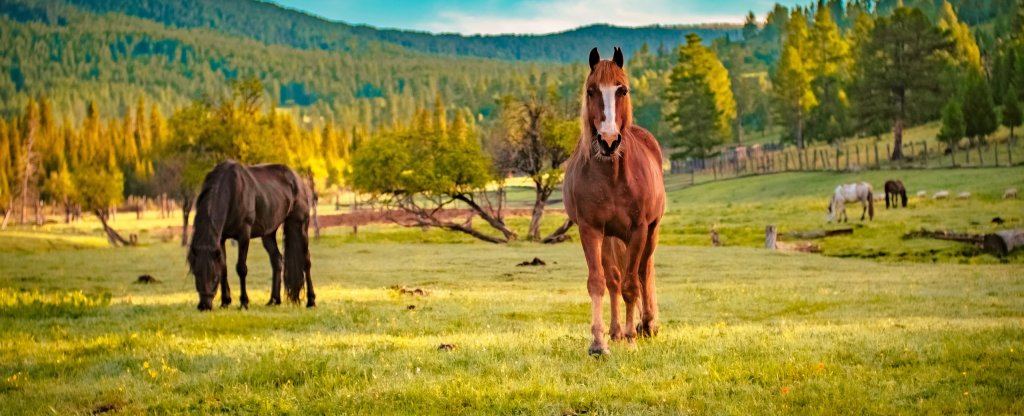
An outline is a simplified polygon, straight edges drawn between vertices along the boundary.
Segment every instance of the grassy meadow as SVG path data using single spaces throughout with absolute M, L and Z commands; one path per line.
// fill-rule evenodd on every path
M 999 198 L 1007 187 L 1024 188 L 1024 167 L 943 171 L 906 170 L 856 173 L 792 173 L 723 181 L 672 191 L 656 261 L 662 322 L 662 334 L 631 347 L 613 343 L 610 357 L 589 358 L 589 300 L 585 287 L 585 264 L 578 242 L 549 246 L 520 242 L 502 246 L 479 243 L 455 234 L 385 225 L 329 229 L 311 246 L 319 307 L 262 307 L 269 294 L 269 267 L 265 253 L 255 245 L 249 259 L 251 308 L 196 312 L 196 296 L 176 234 L 166 228 L 180 219 L 136 219 L 122 213 L 114 226 L 140 235 L 140 247 L 110 249 L 92 219 L 70 226 L 18 227 L 0 233 L 0 414 L 178 413 L 309 414 L 772 414 L 1024 414 L 1024 264 L 1020 252 L 1005 259 L 983 254 L 962 243 L 901 238 L 904 233 L 922 228 L 982 233 L 997 229 L 989 220 L 998 215 L 1007 221 L 1001 228 L 1021 228 L 1024 202 Z M 835 184 L 866 179 L 878 188 L 889 177 L 902 178 L 910 190 L 973 192 L 970 200 L 911 199 L 909 209 L 889 210 L 877 205 L 875 221 L 860 223 L 857 206 L 849 207 L 854 235 L 819 240 L 824 255 L 771 252 L 761 249 L 765 224 L 777 224 L 781 232 L 839 227 L 825 224 L 825 202 Z M 716 224 L 725 247 L 711 247 L 707 231 Z M 543 267 L 516 267 L 535 256 L 547 262 Z M 160 283 L 133 283 L 140 274 L 152 274 Z M 552 213 L 544 223 L 554 229 L 564 218 Z M 424 296 L 400 293 L 402 287 L 426 289 Z M 516 229 L 525 230 L 528 218 L 511 218 Z M 230 272 L 237 304 L 237 278 Z

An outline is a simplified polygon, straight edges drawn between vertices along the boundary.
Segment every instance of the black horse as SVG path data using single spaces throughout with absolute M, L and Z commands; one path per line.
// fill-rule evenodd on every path
M 284 284 L 291 302 L 299 302 L 303 283 L 306 285 L 307 307 L 315 306 L 315 295 L 310 274 L 310 259 L 308 243 L 308 228 L 311 208 L 316 199 L 309 186 L 291 169 L 282 165 L 268 165 L 246 166 L 229 160 L 216 166 L 205 178 L 197 201 L 193 235 L 187 258 L 191 272 L 194 276 L 199 297 L 198 310 L 210 310 L 218 283 L 221 287 L 221 307 L 227 307 L 232 303 L 226 268 L 225 241 L 230 238 L 238 242 L 238 261 L 236 266 L 241 288 L 240 302 L 242 308 L 248 308 L 249 299 L 246 289 L 246 260 L 250 239 L 260 237 L 269 255 L 273 272 L 271 297 L 268 306 L 281 304 L 282 270 Z M 284 257 L 278 249 L 276 233 L 283 223 L 285 250 Z
M 897 194 L 901 197 L 902 207 L 906 207 L 908 199 L 904 184 L 899 180 L 889 180 L 885 182 L 884 188 L 886 199 L 886 208 L 890 208 L 890 197 L 891 199 L 892 208 L 897 208 Z

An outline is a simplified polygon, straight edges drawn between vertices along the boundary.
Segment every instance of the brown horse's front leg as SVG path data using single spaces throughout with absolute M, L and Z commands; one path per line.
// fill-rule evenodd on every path
M 604 330 L 602 314 L 603 298 L 606 288 L 606 284 L 602 266 L 602 243 L 603 237 L 602 233 L 589 226 L 580 225 L 580 237 L 588 267 L 588 279 L 587 284 L 588 292 L 591 298 L 592 323 L 591 328 L 593 339 L 592 343 L 588 350 L 590 355 L 601 355 L 610 353 L 604 338 Z
M 232 302 L 229 284 L 229 277 L 227 272 L 226 259 L 225 240 L 221 239 L 221 260 L 220 264 L 221 268 L 221 298 L 222 302 L 220 307 L 227 308 Z
M 658 237 L 660 230 L 659 224 L 655 223 L 650 226 L 647 242 L 641 259 L 640 272 L 641 288 L 643 295 L 643 313 L 638 330 L 641 336 L 650 337 L 657 335 L 658 331 L 658 308 L 656 292 L 655 277 L 653 254 L 657 245 Z
M 617 247 L 620 243 L 614 241 L 610 238 L 606 237 L 603 242 L 602 249 L 602 259 L 604 274 L 610 300 L 611 323 L 610 324 L 609 336 L 612 341 L 620 341 L 624 339 L 624 333 L 621 325 L 620 312 L 620 306 L 622 275 L 620 268 L 620 256 L 625 253 L 618 253 Z
M 240 309 L 248 309 L 249 299 L 246 288 L 247 268 L 247 254 L 249 247 L 250 239 L 246 237 L 238 238 L 238 257 L 236 265 L 236 272 L 238 273 L 240 281 Z M 247 229 L 245 229 L 243 234 L 240 235 L 244 236 L 249 235 Z
M 632 229 L 627 248 L 628 263 L 624 277 L 623 294 L 626 305 L 626 330 L 625 337 L 630 343 L 634 342 L 637 336 L 638 325 L 636 323 L 636 316 L 643 289 L 640 277 L 640 268 L 642 264 L 642 257 L 647 244 L 648 232 L 647 227 L 642 226 Z

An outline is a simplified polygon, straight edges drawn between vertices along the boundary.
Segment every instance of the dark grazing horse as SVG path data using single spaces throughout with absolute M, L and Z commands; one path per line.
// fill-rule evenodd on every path
M 623 54 L 617 47 L 612 60 L 601 60 L 595 47 L 589 57 L 591 71 L 585 82 L 581 110 L 581 137 L 567 165 L 564 186 L 564 204 L 570 220 L 577 224 L 588 268 L 588 290 L 592 303 L 592 342 L 588 353 L 596 355 L 609 353 L 604 337 L 602 313 L 603 296 L 607 287 L 611 300 L 610 339 L 634 342 L 637 335 L 650 337 L 658 332 L 653 253 L 658 242 L 659 228 L 665 206 L 665 195 L 662 167 L 662 155 L 658 142 L 647 130 L 633 124 L 628 79 L 623 69 Z M 624 328 L 620 325 L 619 296 L 626 304 L 626 323 Z M 636 312 L 642 307 L 641 322 L 635 326 Z
M 247 166 L 228 160 L 216 166 L 205 178 L 197 201 L 193 235 L 187 259 L 199 296 L 198 310 L 210 310 L 217 287 L 221 286 L 221 307 L 227 307 L 231 303 L 224 244 L 228 238 L 238 241 L 238 261 L 236 267 L 240 280 L 240 301 L 242 309 L 248 307 L 249 299 L 246 289 L 246 260 L 250 239 L 260 238 L 269 255 L 273 272 L 271 297 L 268 305 L 280 304 L 282 278 L 291 302 L 298 302 L 304 282 L 306 286 L 307 307 L 315 306 L 315 295 L 310 274 L 310 258 L 308 244 L 308 228 L 314 196 L 309 186 L 292 169 L 282 165 L 265 165 Z M 285 251 L 283 257 L 278 249 L 276 233 L 283 224 Z
M 890 197 L 893 209 L 897 207 L 897 194 L 902 198 L 902 207 L 906 207 L 908 200 L 906 190 L 904 184 L 899 180 L 889 180 L 885 182 L 884 188 L 886 200 L 886 208 L 890 208 Z

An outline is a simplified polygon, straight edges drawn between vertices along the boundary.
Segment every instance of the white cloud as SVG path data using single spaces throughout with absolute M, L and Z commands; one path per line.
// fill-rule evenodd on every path
M 717 22 L 740 23 L 743 19 L 743 14 L 721 16 L 717 15 L 699 14 L 683 2 L 668 0 L 621 1 L 611 0 L 556 0 L 552 1 L 525 1 L 519 9 L 506 14 L 484 13 L 478 11 L 441 9 L 432 20 L 417 24 L 420 28 L 433 32 L 472 34 L 534 34 L 558 32 L 594 23 L 605 23 L 620 26 L 640 26 L 656 24 L 666 25 Z

